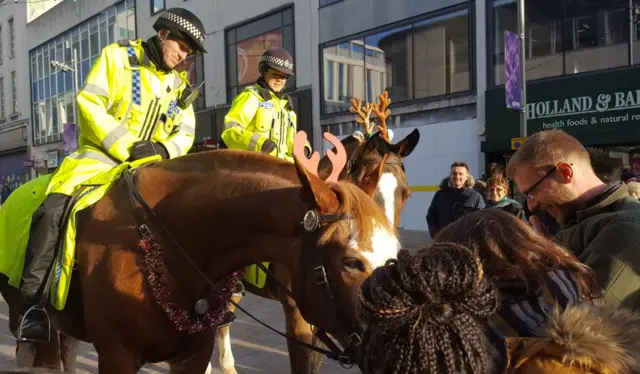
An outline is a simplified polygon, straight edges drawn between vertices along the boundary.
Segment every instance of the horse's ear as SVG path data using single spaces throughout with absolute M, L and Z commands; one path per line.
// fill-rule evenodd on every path
M 302 186 L 301 193 L 301 199 L 305 202 L 317 208 L 324 206 L 331 203 L 326 199 L 336 195 L 333 192 L 324 181 L 309 172 L 298 158 L 294 156 L 294 161 L 297 174 Z
M 373 198 L 377 189 L 379 182 L 384 170 L 386 161 L 390 154 L 386 154 L 383 158 L 379 166 L 371 172 L 363 177 L 362 181 L 358 184 L 363 191 L 368 195 Z
M 388 146 L 390 151 L 398 155 L 402 158 L 406 157 L 413 152 L 420 138 L 419 129 L 414 129 L 410 134 L 397 144 L 389 144 Z

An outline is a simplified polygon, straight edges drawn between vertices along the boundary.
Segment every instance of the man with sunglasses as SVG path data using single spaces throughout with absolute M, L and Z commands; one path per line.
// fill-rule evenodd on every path
M 125 162 L 138 160 L 157 155 L 166 160 L 186 154 L 194 143 L 195 119 L 192 103 L 197 96 L 197 90 L 190 86 L 185 72 L 180 73 L 175 69 L 190 55 L 205 53 L 204 42 L 206 33 L 202 23 L 194 14 L 183 8 L 172 8 L 161 14 L 153 26 L 157 34 L 147 40 L 125 40 L 106 46 L 94 63 L 77 97 L 79 136 L 79 149 L 65 158 L 53 175 L 46 191 L 47 198 L 33 218 L 20 289 L 23 300 L 23 314 L 18 331 L 18 341 L 49 341 L 50 325 L 43 298 L 47 293 L 43 286 L 47 270 L 53 261 L 63 216 L 71 197 L 84 182 Z
M 605 301 L 615 305 L 622 304 L 636 310 L 640 310 L 640 202 L 629 194 L 627 187 L 621 181 L 604 182 L 597 176 L 592 166 L 589 153 L 582 144 L 562 130 L 541 131 L 529 137 L 508 163 L 507 172 L 526 197 L 529 209 L 534 212 L 546 211 L 562 226 L 554 237 L 557 242 L 572 251 L 580 260 L 593 269 L 599 284 L 603 289 Z M 533 215 L 530 222 L 537 231 L 546 233 L 545 226 Z

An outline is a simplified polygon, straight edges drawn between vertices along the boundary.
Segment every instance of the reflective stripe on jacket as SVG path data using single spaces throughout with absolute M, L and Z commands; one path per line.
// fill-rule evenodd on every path
M 225 118 L 225 123 L 222 138 L 229 149 L 239 149 L 259 152 L 263 144 L 267 139 L 271 139 L 277 146 L 271 155 L 293 162 L 293 144 L 297 129 L 297 117 L 291 105 L 289 96 L 285 95 L 280 99 L 272 92 L 256 84 L 242 91 L 233 101 L 230 109 Z M 311 151 L 311 145 L 307 142 L 306 147 Z
M 185 109 L 178 108 L 177 100 L 187 86 L 186 73 L 171 72 L 166 73 L 156 68 L 145 54 L 140 39 L 133 41 L 125 41 L 111 44 L 104 48 L 92 67 L 77 97 L 79 136 L 79 150 L 66 157 L 56 171 L 48 188 L 47 194 L 54 192 L 72 195 L 78 186 L 87 180 L 127 160 L 130 155 L 130 147 L 134 142 L 142 140 L 151 140 L 162 144 L 167 150 L 170 159 L 186 154 L 193 144 L 195 132 L 195 119 L 192 104 Z

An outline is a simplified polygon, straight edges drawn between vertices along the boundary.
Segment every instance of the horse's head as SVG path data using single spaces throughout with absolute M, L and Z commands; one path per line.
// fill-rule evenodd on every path
M 308 210 L 303 222 L 302 239 L 302 247 L 299 260 L 300 265 L 292 274 L 292 285 L 296 301 L 306 321 L 333 336 L 344 345 L 352 345 L 357 342 L 361 328 L 356 316 L 356 307 L 358 290 L 363 281 L 378 267 L 384 265 L 387 260 L 395 257 L 400 245 L 395 231 L 382 210 L 366 192 L 349 182 L 326 182 L 316 175 L 313 167 L 304 167 L 310 160 L 296 157 L 296 169 L 302 186 L 301 197 Z M 382 174 L 378 171 L 370 174 L 372 184 L 377 185 Z M 332 176 L 337 179 L 337 172 Z
M 400 142 L 392 144 L 392 132 L 387 128 L 386 121 L 391 112 L 387 107 L 391 101 L 385 92 L 379 96 L 380 103 L 367 103 L 363 106 L 360 100 L 351 99 L 352 106 L 350 110 L 357 115 L 356 121 L 364 126 L 365 133 L 357 132 L 341 141 L 346 150 L 348 161 L 346 167 L 340 175 L 340 179 L 347 180 L 357 185 L 368 194 L 373 195 L 375 200 L 384 211 L 390 222 L 397 227 L 399 225 L 401 212 L 411 192 L 405 172 L 403 161 L 415 148 L 420 138 L 419 130 L 415 129 Z M 330 172 L 331 164 L 326 157 L 321 160 L 319 170 L 320 176 L 325 177 Z M 379 119 L 379 125 L 375 125 L 369 118 L 372 113 Z M 380 131 L 373 133 L 375 127 Z M 380 165 L 383 169 L 380 174 Z

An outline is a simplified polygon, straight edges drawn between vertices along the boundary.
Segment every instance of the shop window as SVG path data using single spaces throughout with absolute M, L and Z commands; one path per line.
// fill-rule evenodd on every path
M 626 6 L 626 2 L 598 0 L 589 1 L 561 0 L 543 0 L 532 2 L 526 2 L 525 51 L 525 60 L 526 77 L 528 81 L 557 76 L 573 74 L 628 65 L 629 21 L 629 12 Z M 493 70 L 493 83 L 497 85 L 504 84 L 504 31 L 517 32 L 517 6 L 515 0 L 494 0 L 492 16 Z
M 258 19 L 225 30 L 227 73 L 227 102 L 231 102 L 240 91 L 250 85 L 255 83 L 259 76 L 258 67 L 260 57 L 265 50 L 272 47 L 283 47 L 294 57 L 294 72 L 296 67 L 293 34 L 293 7 L 288 7 L 263 16 Z M 289 90 L 295 88 L 295 77 L 290 77 L 285 89 Z
M 467 6 L 444 14 L 430 15 L 408 24 L 383 30 L 360 38 L 325 45 L 323 49 L 323 114 L 349 111 L 351 97 L 361 98 L 373 102 L 381 92 L 387 91 L 394 102 L 435 97 L 471 90 L 471 68 L 469 16 Z
M 166 7 L 165 0 L 151 0 L 151 14 L 153 15 L 159 12 L 164 10 Z

